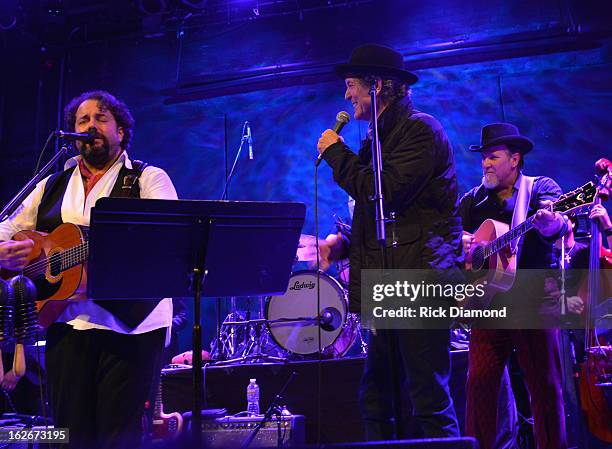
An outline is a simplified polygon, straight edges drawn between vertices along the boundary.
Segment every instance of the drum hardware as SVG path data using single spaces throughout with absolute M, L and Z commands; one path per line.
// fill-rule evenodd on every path
M 239 334 L 240 329 L 233 323 L 243 323 L 246 319 L 241 313 L 237 311 L 236 302 L 236 297 L 230 297 L 230 303 L 231 311 L 227 316 L 221 325 L 218 337 L 214 339 L 211 345 L 211 358 L 214 360 L 221 360 L 230 359 L 236 357 L 240 350 L 240 346 L 245 337 Z
M 252 298 L 247 299 L 246 311 L 242 312 L 237 310 L 237 298 L 233 297 L 230 301 L 231 312 L 227 315 L 221 327 L 220 338 L 215 340 L 212 345 L 213 349 L 213 360 L 215 365 L 264 362 L 287 362 L 285 355 L 280 349 L 272 347 L 264 318 L 264 301 L 261 297 L 256 299 L 259 305 L 258 310 L 255 314 L 257 318 L 251 319 L 251 312 Z
M 324 309 L 319 317 L 307 317 L 285 318 L 281 318 L 273 320 L 260 320 L 268 324 L 301 322 L 306 323 L 313 323 L 320 322 L 320 326 L 327 331 L 332 331 L 338 328 L 342 324 L 338 322 L 341 318 L 340 312 L 336 308 L 329 308 Z
M 360 355 L 366 357 L 368 349 L 368 344 L 362 333 L 361 328 L 362 330 L 361 321 L 359 315 L 355 313 L 349 313 L 349 319 L 352 319 L 352 322 L 354 322 L 354 333 L 358 340 L 360 351 Z M 347 351 L 351 349 L 352 345 L 347 348 Z
M 366 357 L 368 346 L 361 329 L 361 321 L 359 315 L 354 313 L 348 313 L 346 321 L 340 334 L 332 346 L 328 347 L 323 353 L 326 358 L 357 357 Z
M 279 350 L 277 355 L 279 356 L 264 352 L 264 348 L 269 347 L 269 337 L 265 331 L 266 319 L 251 319 L 253 320 L 231 321 L 224 321 L 224 324 L 233 329 L 242 328 L 243 341 L 232 357 L 212 363 L 216 366 L 231 364 L 266 362 L 280 362 L 284 363 L 288 361 Z M 273 352 L 273 349 L 267 352 Z
M 294 273 L 290 278 L 288 290 L 284 295 L 270 297 L 259 303 L 259 317 L 250 320 L 250 311 L 238 312 L 235 297 L 231 302 L 232 311 L 223 322 L 219 340 L 213 343 L 213 360 L 218 360 L 214 365 L 259 362 L 286 362 L 289 358 L 294 359 L 316 355 L 320 351 L 327 358 L 337 358 L 345 356 L 352 348 L 358 348 L 358 353 L 352 355 L 365 355 L 367 351 L 367 344 L 361 333 L 361 325 L 359 316 L 348 312 L 348 305 L 346 292 L 338 281 L 323 272 L 318 277 L 316 271 L 305 270 Z M 316 281 L 320 280 L 320 312 L 317 313 Z M 320 326 L 321 344 L 318 343 Z
M 287 362 L 288 358 L 284 356 L 277 356 L 264 352 L 263 348 L 268 346 L 268 341 L 269 335 L 266 326 L 284 323 L 292 323 L 298 327 L 302 322 L 305 325 L 315 325 L 320 322 L 321 328 L 329 332 L 334 331 L 342 325 L 341 312 L 331 306 L 322 311 L 320 317 L 308 317 L 280 318 L 275 320 L 259 319 L 232 321 L 226 320 L 223 324 L 229 328 L 236 335 L 242 338 L 246 337 L 246 340 L 237 347 L 235 353 L 237 356 L 219 361 L 213 364 L 217 366 L 228 364 L 250 363 L 261 362 Z M 236 328 L 244 327 L 247 330 L 239 331 Z M 276 350 L 281 355 L 285 354 L 279 350 Z

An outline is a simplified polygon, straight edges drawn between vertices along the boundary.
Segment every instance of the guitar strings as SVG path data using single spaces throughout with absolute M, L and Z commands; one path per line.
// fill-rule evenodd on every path
M 527 232 L 532 224 L 534 218 L 534 214 L 522 223 L 496 239 L 484 246 L 483 252 L 486 259 L 504 247 L 509 245 L 511 241 L 516 239 L 522 234 Z M 559 197 L 559 199 L 551 205 L 552 211 L 556 212 L 563 207 L 560 206 L 565 202 L 569 203 L 566 207 L 564 213 L 579 206 L 576 202 L 576 192 L 580 193 L 584 189 L 588 188 L 590 183 L 587 184 L 587 185 Z
M 519 237 L 519 236 L 530 229 L 526 229 L 523 233 L 523 228 L 528 228 L 531 224 L 533 220 L 534 216 L 531 216 L 526 220 L 522 223 L 509 231 L 505 234 L 499 237 L 488 244 L 484 246 L 484 257 L 487 258 L 493 254 L 500 250 L 504 247 L 509 245 L 511 241 Z
M 58 253 L 53 254 L 51 257 L 46 257 L 26 267 L 23 271 L 28 277 L 42 274 L 45 272 L 50 260 L 55 256 L 60 258 L 61 262 L 61 271 L 63 271 L 72 265 L 75 265 L 81 262 L 88 252 L 88 241 L 86 241 L 81 244 Z
M 49 260 L 55 256 L 61 257 L 62 261 L 62 268 L 68 264 L 63 263 L 68 260 L 76 263 L 79 259 L 87 254 L 87 250 L 88 242 L 85 242 L 80 245 L 71 248 L 62 252 L 53 254 L 50 258 L 46 257 L 32 264 L 25 269 L 24 272 L 34 272 L 41 268 L 45 268 L 45 271 Z

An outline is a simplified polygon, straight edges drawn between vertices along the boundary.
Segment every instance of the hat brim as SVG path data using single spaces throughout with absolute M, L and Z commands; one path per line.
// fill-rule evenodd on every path
M 418 81 L 418 76 L 409 71 L 386 66 L 367 65 L 349 64 L 342 64 L 335 66 L 334 70 L 337 75 L 343 78 L 351 77 L 351 75 L 368 75 L 389 76 L 397 78 L 408 85 L 412 85 Z
M 487 149 L 497 145 L 506 144 L 510 149 L 520 153 L 525 154 L 529 152 L 533 149 L 534 145 L 533 141 L 526 137 L 520 136 L 504 136 L 492 140 L 488 142 L 484 145 L 471 145 L 469 148 L 470 151 L 475 152 L 481 152 Z

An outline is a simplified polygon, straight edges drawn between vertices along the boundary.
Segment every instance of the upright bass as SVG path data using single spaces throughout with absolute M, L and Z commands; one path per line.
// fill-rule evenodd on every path
M 601 234 L 596 221 L 591 221 L 591 234 L 588 281 L 583 284 L 582 290 L 587 287 L 586 297 L 587 299 L 585 331 L 585 360 L 582 364 L 579 389 L 581 406 L 584 413 L 587 426 L 590 433 L 605 443 L 612 443 L 612 341 L 598 334 L 598 328 L 604 319 L 610 319 L 609 315 L 612 308 L 612 276 L 605 270 L 612 270 L 612 253 L 601 245 Z M 603 158 L 596 162 L 596 170 L 600 178 L 596 202 L 608 199 L 612 186 L 612 162 Z

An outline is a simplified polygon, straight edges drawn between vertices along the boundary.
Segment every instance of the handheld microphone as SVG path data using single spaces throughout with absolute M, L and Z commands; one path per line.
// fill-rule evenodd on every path
M 350 120 L 350 115 L 345 111 L 340 111 L 336 117 L 336 122 L 332 130 L 337 134 L 339 134 L 343 128 Z M 320 153 L 315 163 L 315 165 L 317 168 L 322 160 L 323 153 Z
M 254 158 L 253 154 L 252 133 L 250 124 L 247 120 L 245 123 L 246 129 L 246 136 L 249 152 L 249 160 L 253 160 Z
M 73 132 L 69 132 L 61 130 L 54 131 L 54 135 L 57 137 L 65 139 L 65 140 L 74 141 L 90 142 L 93 141 L 97 133 L 97 129 L 94 127 L 90 127 L 87 132 L 81 133 Z

